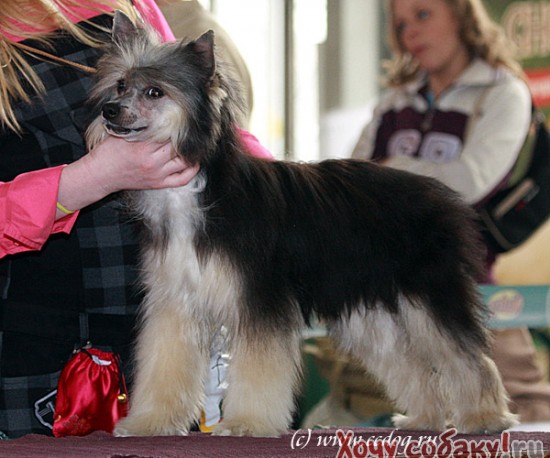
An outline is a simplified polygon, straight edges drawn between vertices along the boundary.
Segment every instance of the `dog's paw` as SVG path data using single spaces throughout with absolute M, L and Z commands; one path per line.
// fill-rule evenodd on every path
M 176 425 L 169 425 L 162 422 L 154 415 L 144 415 L 140 416 L 130 416 L 125 418 L 118 422 L 113 431 L 113 435 L 119 437 L 144 436 L 166 436 L 187 435 L 188 431 L 187 429 Z
M 478 413 L 454 421 L 454 425 L 459 433 L 484 434 L 498 433 L 511 427 L 515 426 L 519 423 L 517 415 L 507 412 L 500 413 L 498 414 L 493 412 L 488 414 Z
M 426 416 L 408 416 L 400 414 L 396 414 L 392 416 L 392 421 L 396 428 L 406 430 L 421 430 L 440 431 L 444 430 L 445 426 L 445 421 L 442 419 L 433 419 Z
M 278 437 L 286 430 L 279 430 L 271 426 L 255 422 L 250 422 L 234 420 L 225 420 L 214 427 L 212 434 L 219 436 L 243 436 L 266 437 Z

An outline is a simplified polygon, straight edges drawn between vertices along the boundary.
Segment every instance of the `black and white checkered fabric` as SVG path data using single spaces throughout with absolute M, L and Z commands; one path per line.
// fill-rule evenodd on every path
M 95 346 L 116 351 L 127 361 L 135 312 L 140 299 L 136 286 L 136 259 L 137 251 L 135 227 L 127 221 L 120 200 L 114 195 L 80 212 L 75 228 L 70 235 L 54 235 L 40 252 L 25 253 L 5 258 L 0 263 L 0 291 L 4 291 L 0 304 L 0 430 L 13 438 L 32 432 L 49 434 L 51 426 L 57 379 L 74 346 L 88 338 Z M 24 130 L 21 136 L 6 131 L 0 135 L 0 180 L 6 181 L 23 172 L 72 162 L 84 155 L 83 128 L 91 114 L 84 105 L 93 76 L 69 66 L 28 57 L 45 85 L 47 91 L 43 97 L 35 96 L 31 105 L 19 104 L 16 112 Z M 82 45 L 66 35 L 59 34 L 54 41 L 57 56 L 94 67 L 99 51 Z M 110 17 L 97 18 L 109 26 Z M 27 43 L 39 48 L 36 43 Z

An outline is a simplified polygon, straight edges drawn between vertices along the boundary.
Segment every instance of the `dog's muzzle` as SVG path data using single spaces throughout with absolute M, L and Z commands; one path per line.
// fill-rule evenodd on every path
M 122 108 L 120 104 L 116 102 L 108 102 L 103 105 L 102 110 L 102 114 L 105 121 L 105 126 L 110 133 L 114 135 L 121 136 L 125 136 L 137 132 L 144 130 L 146 126 L 135 128 L 130 128 L 123 126 L 120 122 L 121 118 Z

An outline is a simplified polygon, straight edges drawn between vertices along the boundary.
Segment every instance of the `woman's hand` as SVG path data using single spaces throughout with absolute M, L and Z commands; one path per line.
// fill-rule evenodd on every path
M 88 153 L 88 171 L 103 189 L 107 190 L 107 194 L 121 190 L 140 189 L 157 189 L 169 187 L 177 187 L 185 185 L 198 173 L 198 166 L 191 166 L 173 151 L 170 144 L 164 144 L 145 142 L 128 142 L 122 139 L 114 137 L 109 137 Z
M 162 144 L 147 142 L 128 142 L 123 139 L 112 137 L 108 137 L 85 156 L 64 168 L 61 177 L 58 196 L 58 200 L 66 209 L 77 210 L 93 203 L 114 192 L 124 190 L 169 188 L 183 186 L 190 182 L 199 171 L 199 165 L 191 165 L 173 151 L 170 144 Z

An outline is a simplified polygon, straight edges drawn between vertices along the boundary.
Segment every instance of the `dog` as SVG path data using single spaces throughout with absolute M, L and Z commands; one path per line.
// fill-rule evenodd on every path
M 136 369 L 129 413 L 115 428 L 115 435 L 185 435 L 201 413 L 211 339 L 223 324 L 228 331 L 231 358 L 222 420 L 213 431 L 218 435 L 278 436 L 285 432 L 291 423 L 301 376 L 301 342 L 304 328 L 317 316 L 342 350 L 350 353 L 384 384 L 399 413 L 393 419 L 399 428 L 441 430 L 451 425 L 465 433 L 496 432 L 512 426 L 517 421 L 506 405 L 508 400 L 494 362 L 489 357 L 490 335 L 484 324 L 486 313 L 475 282 L 482 269 L 482 251 L 474 215 L 458 196 L 438 181 L 364 161 L 345 159 L 305 163 L 254 158 L 244 152 L 235 127 L 237 89 L 223 71 L 223 64 L 217 59 L 211 30 L 195 40 L 161 44 L 154 33 L 116 12 L 111 43 L 98 63 L 97 80 L 89 98 L 98 115 L 86 131 L 90 148 L 110 134 L 132 141 L 171 141 L 173 148 L 191 164 L 200 164 L 200 173 L 187 185 L 176 189 L 129 191 L 129 206 L 144 228 L 141 244 L 141 281 L 145 292 L 135 352 Z

